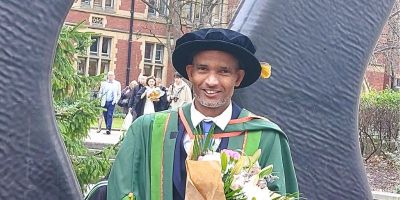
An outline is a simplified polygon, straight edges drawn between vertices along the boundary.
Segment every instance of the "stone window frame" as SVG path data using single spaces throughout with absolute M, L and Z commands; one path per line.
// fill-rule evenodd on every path
M 188 22 L 195 23 L 199 21 L 200 21 L 200 13 L 204 10 L 204 5 L 203 7 L 204 0 L 190 0 L 189 3 L 185 3 L 184 7 L 182 10 L 186 13 L 181 14 L 186 16 L 184 17 Z M 225 4 L 228 2 L 225 0 L 218 0 L 220 1 L 216 3 L 218 4 L 213 8 L 212 13 L 211 21 L 212 25 L 222 23 L 223 19 L 223 15 L 225 7 Z
M 78 4 L 80 3 L 81 8 L 91 9 L 96 10 L 106 11 L 110 11 L 114 12 L 116 7 L 116 2 L 119 0 L 78 0 Z
M 153 76 L 157 78 L 161 78 L 162 80 L 163 75 L 163 71 L 166 66 L 165 67 L 166 62 L 164 58 L 164 56 L 166 52 L 165 46 L 163 44 L 151 42 L 145 42 L 144 45 L 143 59 L 144 63 L 142 70 L 142 74 L 146 76 Z M 150 50 L 147 48 L 151 47 L 151 49 Z M 157 56 L 160 59 L 156 59 Z M 151 53 L 148 55 L 146 54 Z M 151 57 L 146 57 L 149 56 Z
M 100 35 L 92 35 L 94 42 L 86 51 L 86 55 L 78 55 L 76 64 L 78 73 L 82 75 L 89 76 L 98 75 L 106 73 L 110 70 L 111 62 L 111 58 L 113 37 Z M 107 53 L 102 51 L 107 47 Z M 105 45 L 104 41 L 107 41 L 107 46 L 104 46 Z M 95 52 L 92 48 L 96 48 Z
M 159 5 L 163 4 L 164 8 L 164 12 L 163 14 L 158 12 L 154 9 L 147 5 L 147 16 L 150 17 L 158 17 L 163 15 L 167 15 L 168 13 L 168 6 L 169 0 L 148 0 L 149 4 L 157 5 L 156 6 L 156 8 L 160 10 L 161 6 Z M 153 1 L 154 3 L 151 2 Z M 167 2 L 166 4 L 164 3 Z

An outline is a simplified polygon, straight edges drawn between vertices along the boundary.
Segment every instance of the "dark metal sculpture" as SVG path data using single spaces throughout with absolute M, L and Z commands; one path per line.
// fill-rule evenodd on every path
M 0 6 L 0 121 L 0 199 L 8 200 L 17 199 L 35 199 L 39 200 L 52 199 L 66 199 L 70 200 L 83 199 L 63 143 L 57 131 L 52 102 L 50 83 L 51 68 L 53 61 L 56 43 L 60 29 L 73 1 L 59 0 L 43 0 L 21 1 L 2 0 Z
M 357 119 L 359 95 L 366 64 L 389 14 L 394 1 L 326 0 L 313 1 L 307 0 L 256 0 L 245 1 L 232 24 L 232 29 L 237 30 L 250 36 L 257 46 L 257 54 L 260 59 L 269 62 L 272 66 L 272 78 L 265 80 L 260 80 L 250 87 L 238 91 L 235 96 L 236 101 L 253 112 L 265 115 L 279 124 L 288 135 L 302 196 L 308 199 L 372 199 L 361 157 L 358 139 Z
M 237 92 L 236 100 L 256 113 L 265 114 L 282 126 L 289 137 L 299 180 L 301 193 L 308 199 L 367 199 L 371 198 L 360 156 L 356 131 L 359 90 L 365 65 L 392 6 L 394 0 L 376 1 L 355 1 L 323 0 L 319 1 L 299 0 L 245 0 L 231 28 L 247 34 L 254 40 L 258 47 L 258 57 L 273 64 L 273 75 L 271 79 L 257 82 L 254 86 Z M 48 0 L 16 1 L 5 0 L 0 3 L 0 172 L 0 199 L 64 199 L 73 200 L 82 198 L 72 167 L 56 128 L 52 105 L 50 85 L 50 76 L 55 44 L 62 23 L 73 1 L 69 0 Z

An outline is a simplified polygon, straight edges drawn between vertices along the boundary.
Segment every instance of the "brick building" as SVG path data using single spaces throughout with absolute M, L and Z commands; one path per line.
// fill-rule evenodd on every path
M 80 73 L 87 75 L 97 75 L 111 70 L 115 70 L 116 79 L 120 81 L 122 86 L 126 85 L 127 75 L 130 81 L 136 80 L 139 74 L 150 75 L 161 78 L 164 85 L 169 85 L 172 81 L 173 74 L 174 70 L 170 63 L 167 47 L 165 47 L 167 40 L 167 32 L 165 21 L 161 15 L 168 12 L 167 5 L 163 5 L 164 0 L 75 0 L 73 5 L 65 20 L 65 25 L 74 25 L 84 21 L 85 28 L 82 30 L 95 33 L 95 35 L 91 38 L 95 41 L 87 51 L 86 55 L 78 56 L 77 69 Z M 213 18 L 211 23 L 218 22 L 210 25 L 221 27 L 225 27 L 231 19 L 239 1 L 237 0 L 218 0 L 216 5 L 212 7 L 212 14 Z M 200 16 L 200 12 L 204 9 L 203 0 L 192 0 L 190 4 L 186 4 L 183 11 L 187 24 L 182 28 L 186 31 L 193 27 L 191 23 L 196 23 Z M 131 2 L 134 2 L 132 37 L 130 60 L 130 71 L 128 68 L 128 52 L 131 14 Z M 148 5 L 154 5 L 154 8 Z
M 400 24 L 392 18 L 387 23 L 384 27 L 373 52 L 370 60 L 369 64 L 365 73 L 365 81 L 369 89 L 379 90 L 378 91 L 389 88 L 393 88 L 395 89 L 400 88 L 400 51 L 399 47 L 400 43 L 400 38 L 398 35 L 396 27 Z

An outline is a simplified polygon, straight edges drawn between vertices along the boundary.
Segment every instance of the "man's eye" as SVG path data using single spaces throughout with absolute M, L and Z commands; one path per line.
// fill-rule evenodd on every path
M 231 72 L 228 70 L 221 70 L 220 72 L 223 74 L 227 74 Z

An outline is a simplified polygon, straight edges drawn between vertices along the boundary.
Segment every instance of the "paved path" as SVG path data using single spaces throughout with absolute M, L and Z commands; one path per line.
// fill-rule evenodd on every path
M 112 130 L 110 135 L 106 135 L 105 132 L 105 130 L 103 130 L 99 133 L 95 132 L 98 130 L 96 129 L 90 129 L 89 133 L 88 138 L 85 139 L 85 144 L 90 148 L 101 149 L 102 147 L 110 145 L 115 144 L 119 141 L 122 135 L 122 132 L 118 130 Z

